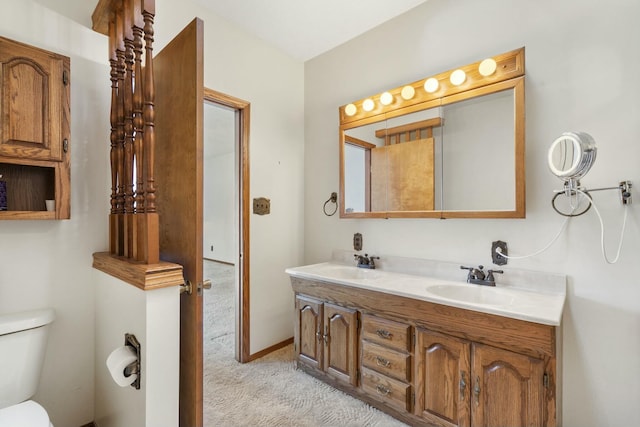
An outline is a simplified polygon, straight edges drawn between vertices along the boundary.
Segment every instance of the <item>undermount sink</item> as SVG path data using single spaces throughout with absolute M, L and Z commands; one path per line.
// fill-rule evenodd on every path
M 515 300 L 514 296 L 503 292 L 498 288 L 475 285 L 435 285 L 426 287 L 427 292 L 446 299 L 462 301 L 467 303 L 500 306 L 505 306 L 512 305 Z

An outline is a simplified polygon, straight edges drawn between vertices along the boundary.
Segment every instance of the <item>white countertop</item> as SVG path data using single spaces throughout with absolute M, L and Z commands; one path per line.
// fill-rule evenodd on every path
M 563 276 L 556 276 L 554 286 L 549 286 L 549 283 L 542 283 L 536 288 L 536 283 L 527 283 L 516 286 L 500 285 L 499 278 L 496 287 L 469 284 L 462 280 L 457 281 L 412 274 L 406 274 L 378 269 L 370 270 L 338 262 L 326 262 L 317 264 L 289 268 L 284 271 L 293 277 L 323 281 L 346 286 L 365 289 L 481 312 L 553 326 L 560 326 L 566 294 L 566 278 L 563 284 Z M 465 277 L 465 271 L 460 271 L 461 277 Z

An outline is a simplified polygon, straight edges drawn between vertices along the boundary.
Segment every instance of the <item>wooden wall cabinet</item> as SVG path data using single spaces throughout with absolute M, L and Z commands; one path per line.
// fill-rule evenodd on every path
M 499 427 L 508 426 L 553 427 L 560 425 L 558 404 L 561 391 L 556 372 L 559 356 L 557 349 L 556 327 L 467 310 L 410 298 L 307 279 L 292 277 L 296 308 L 294 343 L 298 367 L 340 389 L 411 425 L 451 427 Z M 356 360 L 352 359 L 358 347 L 360 351 Z M 359 330 L 353 325 L 362 322 Z
M 0 219 L 70 219 L 70 58 L 0 37 L 0 174 L 7 187 L 7 211 L 0 211 Z M 47 211 L 45 205 L 47 199 L 56 200 L 56 211 Z
M 357 385 L 358 378 L 357 371 L 357 356 L 358 314 L 356 310 L 342 307 L 338 305 L 312 298 L 298 295 L 296 299 L 295 351 L 298 362 L 319 370 L 335 380 L 346 384 Z

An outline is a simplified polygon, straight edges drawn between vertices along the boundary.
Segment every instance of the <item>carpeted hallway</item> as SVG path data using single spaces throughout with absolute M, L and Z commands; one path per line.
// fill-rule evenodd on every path
M 204 427 L 230 426 L 289 426 L 293 427 L 306 426 L 359 426 L 400 427 L 406 425 L 383 413 L 295 369 L 292 344 L 248 364 L 240 364 L 234 360 L 234 267 L 205 260 L 205 277 L 212 279 L 212 289 L 204 293 Z

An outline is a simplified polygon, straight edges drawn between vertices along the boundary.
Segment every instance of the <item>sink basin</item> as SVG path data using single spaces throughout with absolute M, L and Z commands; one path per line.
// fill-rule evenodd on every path
M 378 278 L 382 275 L 374 269 L 365 269 L 352 266 L 342 265 L 325 265 L 316 272 L 336 279 L 351 280 L 373 280 Z
M 434 285 L 426 288 L 427 292 L 440 297 L 452 300 L 456 300 L 468 303 L 498 306 L 505 306 L 512 305 L 515 300 L 514 296 L 506 293 L 497 288 L 474 285 Z

